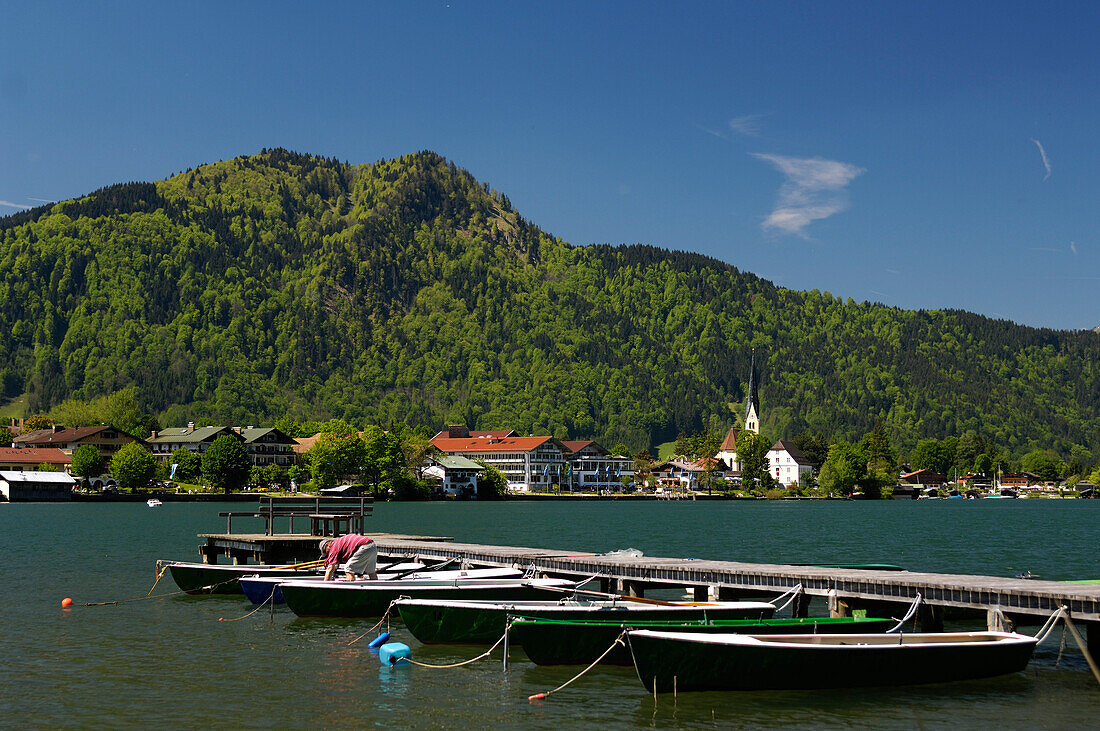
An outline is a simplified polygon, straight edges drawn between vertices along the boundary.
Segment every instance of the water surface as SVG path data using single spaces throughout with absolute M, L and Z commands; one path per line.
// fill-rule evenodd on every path
M 282 609 L 231 622 L 251 609 L 240 597 L 179 597 L 62 611 L 59 601 L 98 602 L 145 596 L 153 581 L 156 558 L 197 560 L 197 533 L 222 530 L 225 505 L 168 503 L 156 510 L 142 504 L 0 504 L 0 547 L 8 558 L 0 570 L 4 624 L 0 670 L 0 716 L 8 726 L 67 727 L 205 726 L 243 728 L 310 728 L 325 725 L 425 727 L 566 727 L 860 726 L 933 728 L 991 726 L 1094 727 L 1100 711 L 1100 691 L 1078 653 L 1068 649 L 1060 663 L 1057 631 L 1022 674 L 967 683 L 849 691 L 685 694 L 653 700 L 629 668 L 599 668 L 544 702 L 528 703 L 527 696 L 563 684 L 580 668 L 539 668 L 515 650 L 506 674 L 498 658 L 456 669 L 382 668 L 365 643 L 347 644 L 374 624 L 368 620 L 301 620 Z M 378 504 L 370 525 L 377 531 L 449 535 L 463 541 L 602 552 L 634 546 L 649 555 L 769 562 L 886 562 L 914 570 L 1011 576 L 1028 570 L 1047 579 L 1098 578 L 1100 501 L 1022 501 L 836 502 L 611 502 Z M 422 647 L 396 622 L 393 638 L 409 643 L 418 660 L 444 664 L 475 656 L 482 648 L 455 646 Z M 166 576 L 155 593 L 176 589 Z

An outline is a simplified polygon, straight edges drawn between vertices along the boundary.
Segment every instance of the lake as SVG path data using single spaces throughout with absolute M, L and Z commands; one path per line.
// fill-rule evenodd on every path
M 217 512 L 244 506 L 173 502 L 152 510 L 143 503 L 0 504 L 0 548 L 12 559 L 0 568 L 4 624 L 0 671 L 0 711 L 5 725 L 56 727 L 145 727 L 311 728 L 320 725 L 429 727 L 586 727 L 871 726 L 876 727 L 1095 726 L 1100 715 L 1100 690 L 1071 641 L 1059 664 L 1059 628 L 1039 650 L 1025 673 L 959 684 L 837 691 L 683 694 L 652 699 L 629 668 L 598 668 L 546 701 L 528 703 L 527 696 L 559 686 L 581 669 L 534 666 L 516 649 L 505 674 L 497 653 L 489 660 L 454 669 L 383 668 L 365 641 L 348 645 L 374 621 L 299 619 L 283 608 L 232 622 L 252 609 L 241 597 L 178 597 L 61 611 L 60 601 L 101 602 L 145 596 L 153 583 L 156 559 L 198 560 L 196 534 L 225 528 Z M 1011 576 L 1027 571 L 1047 579 L 1100 578 L 1100 501 L 1052 500 L 958 501 L 861 502 L 545 502 L 378 504 L 370 524 L 375 531 L 447 535 L 463 541 L 602 552 L 633 547 L 648 555 L 764 562 L 874 562 L 898 564 L 912 570 Z M 466 646 L 421 646 L 395 621 L 392 636 L 412 646 L 414 659 L 439 664 L 471 658 L 484 649 Z M 155 593 L 176 590 L 166 575 Z

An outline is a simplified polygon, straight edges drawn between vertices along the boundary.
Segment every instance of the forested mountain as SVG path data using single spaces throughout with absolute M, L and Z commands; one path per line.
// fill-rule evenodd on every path
M 199 167 L 160 182 L 124 184 L 0 219 L 0 388 L 7 399 L 26 393 L 30 411 L 43 411 L 67 398 L 89 399 L 136 384 L 142 404 L 169 426 L 202 416 L 232 424 L 269 423 L 286 413 L 301 419 L 339 417 L 358 423 L 465 424 L 624 442 L 637 449 L 688 431 L 736 424 L 743 409 L 751 350 L 756 347 L 764 431 L 777 438 L 808 430 L 857 439 L 880 419 L 900 447 L 971 430 L 1012 451 L 1077 444 L 1100 453 L 1100 335 L 1035 329 L 959 311 L 910 311 L 786 289 L 703 256 L 642 246 L 572 246 L 538 229 L 515 211 L 507 198 L 434 153 L 424 152 L 364 166 L 277 150 L 263 153 Z

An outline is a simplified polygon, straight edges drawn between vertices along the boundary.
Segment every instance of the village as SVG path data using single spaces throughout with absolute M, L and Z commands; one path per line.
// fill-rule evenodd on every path
M 450 425 L 430 438 L 430 446 L 408 468 L 409 476 L 424 483 L 436 498 L 474 498 L 488 467 L 500 472 L 509 495 L 522 496 L 643 496 L 672 499 L 691 499 L 704 496 L 764 497 L 743 488 L 737 443 L 744 431 L 759 436 L 760 422 L 756 400 L 750 398 L 742 430 L 730 428 L 715 455 L 698 458 L 675 456 L 661 460 L 614 452 L 594 440 L 561 440 L 551 436 L 523 436 L 512 430 L 472 430 L 463 425 Z M 142 487 L 162 492 L 173 489 L 174 457 L 181 449 L 200 457 L 221 437 L 240 442 L 254 471 L 246 489 L 282 487 L 294 493 L 306 487 L 331 495 L 354 495 L 365 488 L 354 483 L 355 475 L 343 475 L 351 484 L 299 485 L 296 476 L 305 484 L 310 451 L 321 435 L 295 438 L 274 427 L 187 426 L 158 430 L 142 438 L 111 425 L 66 428 L 61 425 L 26 431 L 21 420 L 11 420 L 4 428 L 11 434 L 10 446 L 0 447 L 0 493 L 7 501 L 68 500 L 75 494 L 117 494 L 120 484 L 108 470 L 112 459 L 127 444 L 141 445 L 156 461 L 159 478 Z M 966 497 L 1065 497 L 1064 486 L 1031 473 L 1004 473 L 994 476 L 967 474 L 954 477 L 923 469 L 900 473 L 888 496 L 898 499 Z M 790 440 L 778 440 L 767 450 L 767 467 L 773 486 L 767 497 L 814 497 L 815 471 L 811 462 Z M 74 453 L 82 447 L 94 448 L 108 469 L 94 476 L 74 469 Z M 1090 497 L 1095 490 L 1090 483 L 1077 483 L 1074 496 Z

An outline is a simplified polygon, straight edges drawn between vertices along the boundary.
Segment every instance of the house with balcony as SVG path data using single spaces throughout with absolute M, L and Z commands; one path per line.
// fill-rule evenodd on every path
M 284 468 L 291 466 L 295 460 L 295 448 L 298 444 L 296 440 L 288 436 L 276 428 L 260 428 L 250 426 L 243 428 L 232 429 L 243 438 L 245 447 L 250 459 L 255 466 L 277 465 Z
M 478 479 L 484 468 L 479 464 L 465 457 L 460 456 L 438 455 L 428 457 L 423 472 L 426 479 L 436 484 L 441 491 L 449 495 L 476 495 Z
M 244 442 L 245 438 L 241 434 L 229 427 L 218 426 L 196 427 L 192 422 L 185 427 L 171 428 L 152 433 L 148 441 L 154 457 L 161 462 L 168 463 L 172 453 L 181 448 L 190 450 L 201 455 L 220 436 L 227 435 Z
M 589 440 L 572 440 L 560 442 L 568 451 L 565 457 L 567 464 L 567 485 L 572 489 L 584 492 L 622 491 L 623 487 L 623 476 L 633 481 L 634 471 L 634 460 L 628 456 L 614 455 L 595 441 Z

